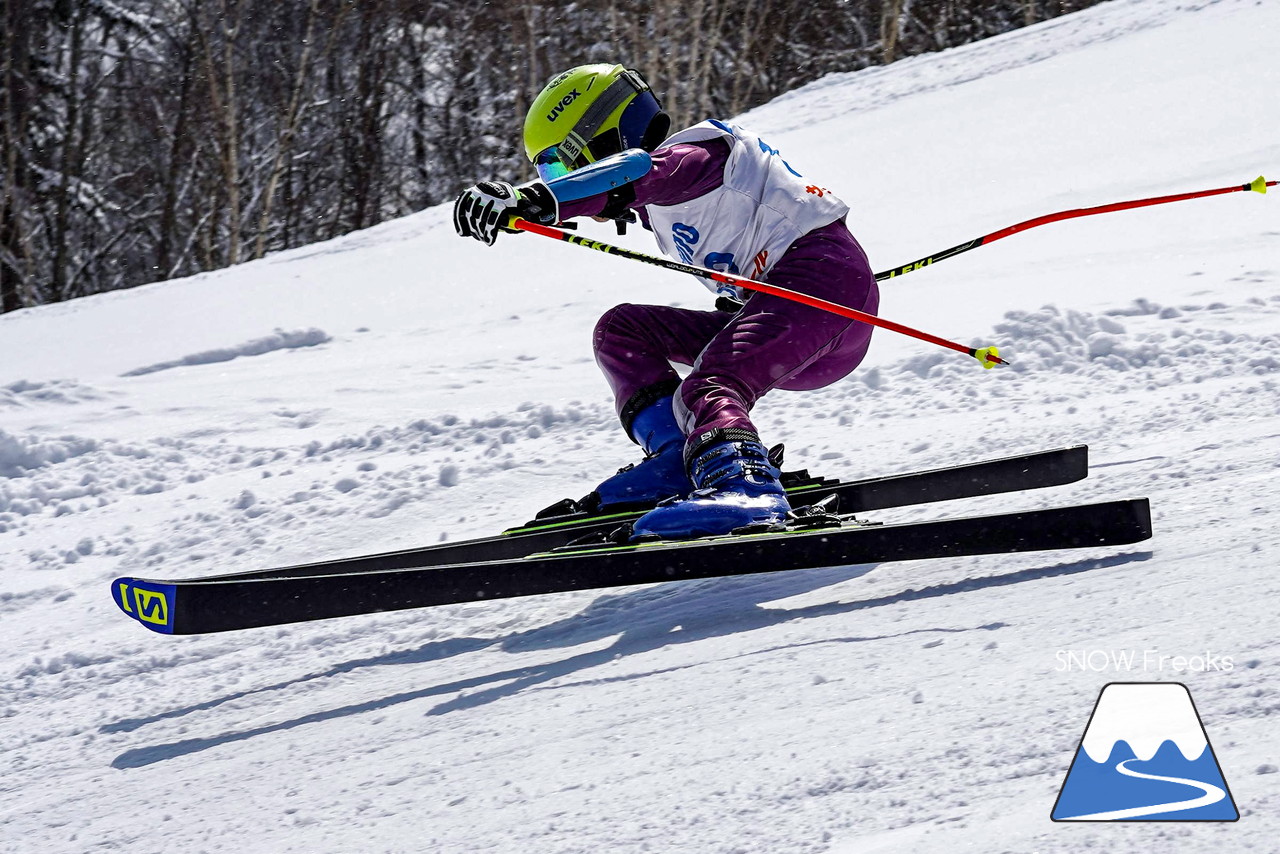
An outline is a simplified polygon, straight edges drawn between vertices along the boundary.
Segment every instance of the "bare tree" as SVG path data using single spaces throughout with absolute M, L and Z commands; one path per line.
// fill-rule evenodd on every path
M 31 35 L 40 30 L 38 17 L 48 13 L 46 9 L 12 0 L 0 0 L 0 107 L 0 168 L 4 177 L 0 182 L 0 312 L 14 311 L 25 305 L 24 285 L 29 274 L 28 235 L 24 213 L 31 202 L 31 165 L 28 160 L 31 140 L 30 120 L 32 113 L 31 99 L 34 67 Z

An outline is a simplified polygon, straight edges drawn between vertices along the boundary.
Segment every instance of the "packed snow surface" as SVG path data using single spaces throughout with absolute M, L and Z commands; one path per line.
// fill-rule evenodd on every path
M 445 207 L 221 272 L 0 316 L 0 852 L 955 852 L 1274 852 L 1280 835 L 1280 578 L 1280 198 L 1235 194 L 1044 226 L 885 284 L 883 315 L 973 345 L 998 344 L 1015 366 L 984 372 L 970 358 L 880 332 L 864 369 L 824 392 L 770 395 L 756 410 L 765 441 L 787 443 L 789 466 L 852 479 L 1078 443 L 1091 445 L 1092 477 L 1071 487 L 873 514 L 885 522 L 1149 495 L 1156 537 L 1132 547 L 849 567 L 510 600 L 207 636 L 159 637 L 120 615 L 107 594 L 113 576 L 191 577 L 488 535 L 634 461 L 589 351 L 594 319 L 621 300 L 707 307 L 707 294 L 693 279 L 525 235 L 488 247 L 454 237 Z M 1116 1 L 978 44 L 819 81 L 739 118 L 853 207 L 849 223 L 881 270 L 1045 212 L 1235 184 L 1280 171 L 1280 3 Z M 1243 817 L 1235 824 L 1054 825 L 1048 816 L 1101 687 L 1111 681 L 1185 682 Z M 644 233 L 624 240 L 652 252 Z

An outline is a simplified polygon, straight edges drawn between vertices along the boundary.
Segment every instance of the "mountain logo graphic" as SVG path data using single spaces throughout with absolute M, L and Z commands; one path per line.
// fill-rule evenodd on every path
M 1188 689 L 1182 683 L 1158 682 L 1154 683 L 1109 683 L 1101 692 L 1051 814 L 1053 821 L 1236 821 L 1240 817 Z

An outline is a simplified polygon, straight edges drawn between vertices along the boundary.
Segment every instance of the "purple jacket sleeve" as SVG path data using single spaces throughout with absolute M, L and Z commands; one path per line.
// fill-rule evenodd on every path
M 630 207 L 639 208 L 648 205 L 671 205 L 687 201 L 717 189 L 723 182 L 724 168 L 729 156 L 729 145 L 722 139 L 712 139 L 703 142 L 681 143 L 655 150 L 652 154 L 652 168 L 647 174 L 631 184 L 637 197 Z M 607 194 L 600 194 L 560 205 L 560 218 L 564 220 L 585 216 L 596 216 L 606 206 Z

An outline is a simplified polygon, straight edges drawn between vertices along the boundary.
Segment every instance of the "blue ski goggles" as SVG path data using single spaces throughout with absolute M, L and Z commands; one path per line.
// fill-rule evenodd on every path
M 588 164 L 633 147 L 644 147 L 645 136 L 653 119 L 661 110 L 659 102 L 647 89 L 636 93 L 619 118 L 618 126 L 593 136 L 583 146 L 581 131 L 587 129 L 576 127 L 566 140 L 539 153 L 534 160 L 535 169 L 543 181 L 550 182 Z
M 561 159 L 560 146 L 556 145 L 549 148 L 538 154 L 535 160 L 535 169 L 542 180 L 549 183 L 568 174 L 573 169 Z

